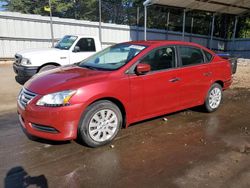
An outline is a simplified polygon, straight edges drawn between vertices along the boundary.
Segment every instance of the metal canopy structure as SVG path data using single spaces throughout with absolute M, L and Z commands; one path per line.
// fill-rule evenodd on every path
M 226 0 L 228 1 L 222 0 L 184 0 L 186 1 L 180 0 L 147 0 L 143 3 L 144 7 L 144 40 L 147 40 L 147 7 L 154 4 L 156 5 L 160 5 L 172 7 L 181 8 L 183 9 L 183 14 L 182 35 L 182 40 L 185 40 L 185 30 L 186 12 L 192 10 L 199 10 L 214 13 L 212 17 L 210 43 L 209 47 L 212 48 L 213 37 L 214 27 L 215 13 L 235 15 L 235 19 L 233 36 L 233 40 L 235 39 L 236 27 L 237 29 L 238 16 L 241 16 L 250 13 L 250 0 Z M 169 17 L 169 13 L 168 11 L 168 15 Z
M 182 8 L 186 9 L 190 9 L 201 10 L 206 11 L 219 13 L 232 14 L 236 15 L 243 14 L 250 11 L 250 0 L 226 0 L 228 1 L 222 0 L 184 0 L 186 1 L 180 0 L 147 0 L 143 3 L 144 5 L 145 6 L 155 4 L 170 6 Z

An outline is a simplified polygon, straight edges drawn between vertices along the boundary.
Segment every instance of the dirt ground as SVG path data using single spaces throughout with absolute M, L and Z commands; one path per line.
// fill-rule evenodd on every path
M 223 104 L 219 110 L 210 114 L 202 112 L 196 109 L 190 109 L 138 123 L 128 128 L 122 130 L 116 140 L 110 145 L 94 149 L 88 148 L 74 141 L 68 142 L 51 142 L 26 136 L 20 127 L 16 113 L 16 97 L 21 87 L 15 81 L 12 67 L 8 64 L 0 65 L 1 84 L 0 95 L 1 102 L 0 109 L 0 187 L 10 188 L 21 187 L 71 187 L 75 188 L 82 187 L 170 187 L 190 188 L 201 187 L 250 188 L 250 118 L 249 114 L 250 108 L 250 63 L 241 62 L 236 75 L 231 89 L 225 91 Z
M 233 84 L 231 88 L 250 88 L 250 59 L 238 59 L 237 75 L 236 73 L 234 76 L 234 80 Z

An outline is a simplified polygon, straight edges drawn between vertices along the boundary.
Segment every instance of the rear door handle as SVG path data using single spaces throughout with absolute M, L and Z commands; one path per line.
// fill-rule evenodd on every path
M 168 81 L 170 82 L 177 82 L 181 80 L 180 78 L 173 78 Z

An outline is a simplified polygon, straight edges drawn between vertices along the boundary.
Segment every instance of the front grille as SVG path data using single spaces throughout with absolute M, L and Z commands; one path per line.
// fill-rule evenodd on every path
M 18 97 L 18 101 L 20 105 L 24 108 L 25 108 L 30 101 L 36 96 L 36 94 L 27 90 L 24 88 L 23 87 Z
M 18 54 L 16 54 L 15 57 L 15 63 L 20 64 L 22 59 L 22 56 Z

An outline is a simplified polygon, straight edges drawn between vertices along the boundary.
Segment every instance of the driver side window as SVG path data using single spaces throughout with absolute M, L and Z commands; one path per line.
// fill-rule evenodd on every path
M 173 47 L 162 47 L 160 48 L 154 49 L 153 51 L 149 52 L 149 54 L 144 57 L 141 62 L 142 63 L 149 64 L 151 67 L 151 71 L 155 71 L 167 69 L 174 68 L 175 66 L 175 58 L 176 60 L 175 48 Z
M 79 52 L 89 52 L 96 51 L 94 39 L 92 38 L 83 38 L 81 39 L 77 42 L 76 46 L 78 46 L 80 50 Z

